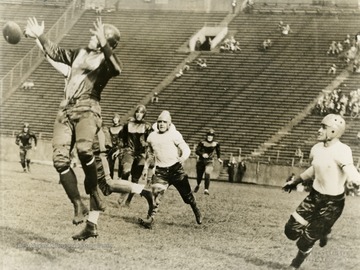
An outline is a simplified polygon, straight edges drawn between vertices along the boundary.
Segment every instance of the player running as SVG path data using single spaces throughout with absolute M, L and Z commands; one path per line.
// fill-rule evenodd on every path
M 19 147 L 20 151 L 20 162 L 24 172 L 30 172 L 31 154 L 32 154 L 33 146 L 33 142 L 34 144 L 34 149 L 36 149 L 37 143 L 37 139 L 36 135 L 32 132 L 31 133 L 29 123 L 24 123 L 23 125 L 23 129 L 21 132 L 17 134 L 15 142 Z
M 358 188 L 360 184 L 360 175 L 353 163 L 352 151 L 349 146 L 343 143 L 339 140 L 345 130 L 345 120 L 339 115 L 329 114 L 322 120 L 320 128 L 318 132 L 318 143 L 313 146 L 310 153 L 311 166 L 296 178 L 288 182 L 283 186 L 283 190 L 290 192 L 296 189 L 297 185 L 305 181 L 314 179 L 313 186 L 309 194 L 291 215 L 285 226 L 285 235 L 291 240 L 297 240 L 298 253 L 291 263 L 290 267 L 298 269 L 311 252 L 316 241 L 319 241 L 320 247 L 324 247 L 327 243 L 331 228 L 342 213 L 345 199 L 344 186 L 346 179 Z
M 157 130 L 152 132 L 147 139 L 146 163 L 145 164 L 143 177 L 145 177 L 148 170 L 148 166 L 154 158 L 155 160 L 155 173 L 151 182 L 152 190 L 154 197 L 154 209 L 150 215 L 145 219 L 139 219 L 141 225 L 147 228 L 151 228 L 154 221 L 154 217 L 159 208 L 161 197 L 169 186 L 172 185 L 177 189 L 182 198 L 185 203 L 190 205 L 195 215 L 197 224 L 202 224 L 202 217 L 189 183 L 188 176 L 184 171 L 183 164 L 188 158 L 191 152 L 190 148 L 184 140 L 180 132 L 175 129 L 171 128 L 171 116 L 168 111 L 164 111 L 158 116 L 157 123 Z

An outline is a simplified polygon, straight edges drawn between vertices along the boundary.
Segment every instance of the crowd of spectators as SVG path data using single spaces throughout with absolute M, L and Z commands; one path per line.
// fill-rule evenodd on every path
M 321 115 L 326 115 L 330 113 L 340 114 L 340 115 L 344 116 L 346 115 L 354 117 L 359 115 L 360 109 L 360 88 L 352 91 L 347 95 L 340 89 L 335 89 L 328 93 L 323 93 L 318 99 L 313 111 L 314 114 Z
M 235 40 L 234 36 L 229 37 L 231 38 L 226 38 L 222 44 L 220 46 L 220 52 L 229 52 L 234 53 L 240 51 L 241 51 L 240 44 L 240 42 Z

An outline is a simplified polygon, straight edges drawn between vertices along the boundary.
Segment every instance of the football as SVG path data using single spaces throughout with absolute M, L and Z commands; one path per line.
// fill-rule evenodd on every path
M 16 22 L 12 21 L 9 21 L 4 25 L 3 30 L 3 35 L 6 41 L 10 44 L 16 44 L 20 42 L 22 34 L 22 31 L 20 27 Z

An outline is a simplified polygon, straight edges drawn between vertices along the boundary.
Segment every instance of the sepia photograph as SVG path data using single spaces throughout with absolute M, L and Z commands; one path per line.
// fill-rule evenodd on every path
M 278 269 L 335 270 L 360 270 L 360 0 L 0 0 L 2 35 L 0 42 L 0 270 L 76 269 L 93 270 L 114 269 L 133 270 L 274 270 Z

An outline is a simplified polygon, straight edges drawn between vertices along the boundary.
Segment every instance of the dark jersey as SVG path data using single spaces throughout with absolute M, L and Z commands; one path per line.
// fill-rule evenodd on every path
M 32 143 L 33 141 L 36 147 L 37 143 L 37 138 L 33 132 L 30 131 L 26 132 L 22 131 L 16 136 L 16 140 L 15 142 L 18 146 L 19 144 L 21 148 L 26 149 L 31 149 L 32 147 Z
M 119 134 L 120 143 L 122 142 L 124 148 L 131 151 L 136 155 L 142 154 L 146 152 L 145 151 L 146 141 L 148 136 L 152 130 L 152 127 L 149 123 L 141 121 L 142 122 L 137 122 L 132 119 L 129 122 L 125 124 Z
M 42 34 L 39 39 L 47 55 L 54 61 L 63 63 L 71 67 L 71 71 L 65 89 L 65 99 L 77 99 L 85 95 L 94 99 L 100 101 L 102 91 L 111 78 L 120 74 L 121 72 L 121 64 L 120 62 L 113 53 L 109 45 L 107 44 L 99 51 L 94 51 L 82 48 L 74 50 L 64 49 L 59 47 L 47 39 Z
M 220 158 L 220 145 L 219 143 L 215 141 L 209 142 L 205 140 L 198 143 L 195 153 L 199 156 L 199 160 L 207 161 L 211 161 L 214 159 L 215 153 L 217 156 L 217 158 Z M 204 159 L 203 154 L 207 153 L 209 157 Z

